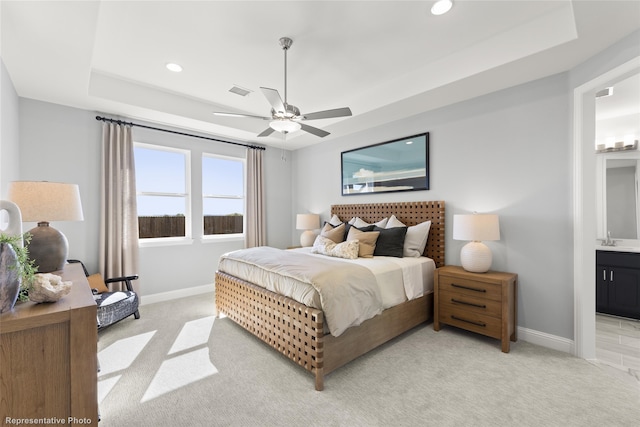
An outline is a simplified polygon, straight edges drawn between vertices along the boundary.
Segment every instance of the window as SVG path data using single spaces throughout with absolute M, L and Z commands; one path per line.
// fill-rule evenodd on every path
M 135 143 L 134 148 L 136 175 L 137 203 L 139 227 L 139 238 L 144 239 L 176 237 L 190 237 L 190 209 L 189 178 L 189 151 L 145 144 Z
M 245 207 L 244 186 L 244 161 L 241 159 L 204 154 L 202 158 L 203 220 L 204 226 L 203 235 L 219 235 L 242 234 Z

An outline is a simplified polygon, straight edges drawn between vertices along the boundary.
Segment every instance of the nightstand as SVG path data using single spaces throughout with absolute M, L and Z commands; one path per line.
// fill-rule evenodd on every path
M 435 270 L 434 295 L 434 331 L 440 330 L 442 324 L 446 324 L 501 340 L 503 352 L 508 353 L 510 349 L 510 341 L 517 341 L 517 274 L 502 272 L 491 271 L 484 273 L 474 273 L 465 271 L 461 266 L 445 266 Z

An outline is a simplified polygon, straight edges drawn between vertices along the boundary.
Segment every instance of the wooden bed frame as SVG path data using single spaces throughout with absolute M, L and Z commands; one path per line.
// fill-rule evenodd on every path
M 305 369 L 315 374 L 315 389 L 321 391 L 324 387 L 324 376 L 391 339 L 430 319 L 433 313 L 433 292 L 393 307 L 355 327 L 350 328 L 338 337 L 324 333 L 324 315 L 322 310 L 309 307 L 289 298 L 274 293 L 256 285 L 218 271 L 215 283 L 215 301 L 217 310 Z M 369 223 L 376 222 L 393 214 L 408 227 L 428 220 L 432 222 L 424 255 L 434 260 L 437 268 L 444 265 L 445 221 L 445 207 L 443 201 L 424 201 L 392 203 L 337 205 L 331 206 L 331 215 L 335 214 L 344 222 L 356 216 Z

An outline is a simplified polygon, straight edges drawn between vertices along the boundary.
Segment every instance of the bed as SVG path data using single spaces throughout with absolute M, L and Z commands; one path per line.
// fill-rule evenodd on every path
M 346 330 L 337 337 L 327 332 L 325 314 L 322 309 L 311 307 L 218 269 L 215 279 L 215 301 L 218 314 L 223 314 L 233 321 L 300 366 L 315 375 L 315 390 L 323 391 L 325 375 L 397 336 L 430 319 L 433 313 L 433 291 L 428 291 L 423 295 L 383 310 L 380 314 Z M 432 221 L 423 255 L 433 260 L 436 268 L 444 265 L 444 247 L 445 205 L 443 201 L 422 201 L 414 202 L 331 205 L 331 216 L 335 215 L 345 223 L 355 216 L 371 224 L 395 214 L 398 220 L 409 227 L 428 221 Z

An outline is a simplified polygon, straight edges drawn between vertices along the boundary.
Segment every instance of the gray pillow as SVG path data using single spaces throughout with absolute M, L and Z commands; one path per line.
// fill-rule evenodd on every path
M 382 228 L 375 226 L 373 231 L 381 232 L 377 240 L 375 249 L 374 256 L 380 256 L 403 257 L 405 237 L 408 229 L 407 227 Z

